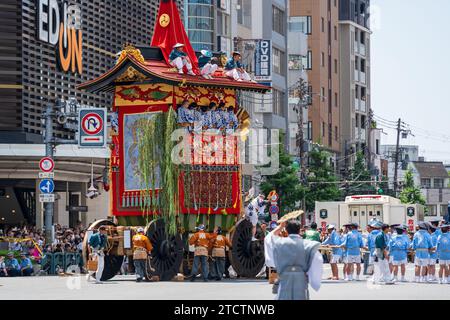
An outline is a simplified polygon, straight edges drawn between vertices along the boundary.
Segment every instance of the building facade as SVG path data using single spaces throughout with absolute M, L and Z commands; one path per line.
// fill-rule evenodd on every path
M 428 220 L 438 217 L 443 218 L 449 214 L 448 208 L 450 203 L 450 189 L 449 187 L 450 177 L 447 170 L 442 162 L 435 162 L 415 161 L 410 163 L 409 167 L 413 173 L 415 184 L 421 188 L 421 191 L 426 201 L 426 206 L 425 219 Z
M 43 132 L 42 112 L 48 104 L 54 104 L 57 99 L 75 98 L 82 104 L 94 107 L 110 107 L 112 98 L 107 94 L 93 94 L 76 90 L 78 84 L 97 77 L 113 66 L 116 60 L 116 55 L 125 43 L 149 45 L 160 0 L 80 0 L 72 1 L 50 0 L 4 0 L 1 4 L 0 40 L 2 44 L 0 51 L 0 97 L 2 104 L 0 111 L 0 206 L 14 207 L 0 221 L 1 225 L 21 221 L 42 225 L 42 207 L 38 200 L 38 161 L 45 154 L 42 136 Z M 109 151 L 79 150 L 74 145 L 56 147 L 56 166 L 55 177 L 57 197 L 55 222 L 74 224 L 79 219 L 86 225 L 94 219 L 108 216 L 108 192 L 102 192 L 102 196 L 94 200 L 86 199 L 85 195 L 90 179 L 92 166 L 96 179 L 103 177 L 109 155 Z M 75 138 L 75 132 L 55 122 L 54 127 L 55 136 L 68 139 Z M 90 210 L 85 214 L 67 211 L 70 206 L 85 205 L 90 202 Z
M 290 17 L 298 17 L 305 21 L 308 38 L 308 49 L 305 62 L 312 100 L 308 113 L 312 142 L 320 144 L 326 149 L 332 152 L 335 161 L 340 152 L 341 131 L 340 126 L 340 111 L 339 44 L 339 9 L 337 0 L 290 0 Z
M 339 0 L 339 27 L 340 49 L 340 97 L 341 115 L 340 119 L 341 127 L 341 139 L 340 144 L 342 152 L 348 159 L 341 163 L 341 168 L 345 163 L 347 169 L 354 164 L 355 154 L 360 151 L 365 154 L 369 164 L 373 164 L 371 160 L 373 148 L 375 141 L 368 141 L 374 137 L 371 132 L 372 126 L 370 115 L 371 110 L 370 53 L 370 39 L 371 33 L 369 23 L 369 12 L 370 0 Z
M 399 160 L 397 170 L 398 168 L 398 180 L 399 182 L 403 181 L 409 165 L 410 163 L 415 161 L 419 161 L 419 146 L 409 145 L 401 145 L 399 148 Z M 382 158 L 388 162 L 388 170 L 389 188 L 392 189 L 394 188 L 395 164 L 396 145 L 381 145 L 380 150 Z

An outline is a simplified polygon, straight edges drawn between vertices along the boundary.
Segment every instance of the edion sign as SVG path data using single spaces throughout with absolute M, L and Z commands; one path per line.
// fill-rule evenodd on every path
M 56 53 L 58 62 L 61 69 L 65 72 L 71 71 L 73 73 L 82 74 L 82 41 L 81 18 L 81 11 L 79 6 L 74 4 L 69 5 L 67 1 L 64 1 L 59 5 L 57 0 L 37 0 L 37 35 L 39 40 L 50 44 L 56 47 Z

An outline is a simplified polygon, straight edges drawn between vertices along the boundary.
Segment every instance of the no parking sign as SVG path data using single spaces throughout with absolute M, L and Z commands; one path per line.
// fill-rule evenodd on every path
M 104 148 L 106 145 L 106 124 L 107 110 L 104 108 L 88 108 L 84 109 L 79 109 L 79 147 L 95 147 Z

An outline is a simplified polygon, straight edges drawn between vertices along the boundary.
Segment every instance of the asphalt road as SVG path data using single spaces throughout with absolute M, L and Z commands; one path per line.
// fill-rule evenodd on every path
M 221 282 L 211 282 L 205 283 L 199 280 L 193 283 L 189 282 L 172 282 L 136 283 L 133 276 L 119 276 L 103 284 L 96 284 L 86 281 L 86 276 L 79 276 L 61 277 L 57 276 L 18 278 L 0 278 L 0 300 L 22 299 L 26 300 L 43 299 L 59 299 L 63 300 L 74 299 L 88 299 L 92 300 L 101 299 L 117 300 L 138 299 L 161 300 L 206 300 L 272 300 L 271 286 L 264 280 L 228 280 Z M 364 281 L 339 282 L 324 280 L 319 292 L 311 291 L 311 299 L 316 300 L 368 300 L 386 299 L 390 300 L 407 299 L 447 300 L 450 296 L 450 285 L 405 283 L 387 286 L 370 284 L 363 276 Z M 413 266 L 409 265 L 407 276 L 409 280 L 413 279 Z M 324 265 L 324 279 L 330 275 L 329 265 Z

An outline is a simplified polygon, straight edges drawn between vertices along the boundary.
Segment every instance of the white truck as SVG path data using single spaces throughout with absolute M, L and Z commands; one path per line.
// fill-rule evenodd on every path
M 412 205 L 402 204 L 400 200 L 389 196 L 379 195 L 362 195 L 358 196 L 347 196 L 344 202 L 315 202 L 315 216 L 318 226 L 324 228 L 328 224 L 333 224 L 340 228 L 349 223 L 358 223 L 361 229 L 365 230 L 370 220 L 374 218 L 385 223 L 390 225 L 395 224 L 404 224 L 408 225 L 410 231 L 414 230 L 418 222 L 424 220 L 424 207 L 421 205 Z

